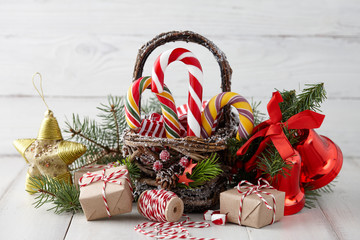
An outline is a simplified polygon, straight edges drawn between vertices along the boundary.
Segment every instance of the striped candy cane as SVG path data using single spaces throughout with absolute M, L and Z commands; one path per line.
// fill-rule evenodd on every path
M 143 92 L 149 87 L 152 81 L 151 77 L 142 77 L 132 83 L 128 90 L 127 95 L 125 101 L 125 110 L 126 120 L 128 125 L 131 129 L 135 129 L 139 130 L 141 126 L 140 106 L 140 97 Z M 168 89 L 166 85 L 164 87 L 164 91 L 160 93 L 156 93 L 156 95 L 161 104 L 162 113 L 164 117 L 164 125 L 166 133 L 167 138 L 178 138 L 180 135 L 180 128 L 178 119 L 176 111 L 176 107 L 175 102 L 169 89 Z
M 273 209 L 273 216 L 272 220 L 270 224 L 272 224 L 275 222 L 276 212 L 276 201 L 274 195 L 265 191 L 261 190 L 262 189 L 266 189 L 266 188 L 270 189 L 274 189 L 267 181 L 261 178 L 258 179 L 258 183 L 259 184 L 255 185 L 245 180 L 241 181 L 236 187 L 238 191 L 242 196 L 240 200 L 239 215 L 238 223 L 241 225 L 241 219 L 243 206 L 243 202 L 244 200 L 248 195 L 255 194 L 261 199 L 269 210 Z M 273 208 L 266 200 L 266 199 L 261 196 L 261 193 L 271 196 L 273 200 Z M 244 192 L 243 190 L 248 190 Z
M 110 211 L 109 209 L 105 191 L 107 183 L 113 183 L 117 184 L 122 185 L 122 182 L 118 179 L 123 178 L 125 178 L 132 192 L 133 190 L 130 181 L 126 176 L 128 174 L 128 170 L 127 169 L 123 169 L 113 172 L 107 176 L 106 175 L 106 169 L 102 169 L 102 173 L 98 173 L 94 172 L 92 173 L 88 172 L 83 175 L 79 180 L 79 184 L 80 188 L 84 187 L 96 182 L 103 181 L 102 194 L 104 196 L 102 196 L 106 210 L 108 216 L 111 217 Z M 90 178 L 90 181 L 87 183 L 83 183 L 83 179 L 85 179 L 86 178 Z
M 167 66 L 173 62 L 180 61 L 186 64 L 189 74 L 189 84 L 188 107 L 189 105 L 187 136 L 193 136 L 200 137 L 201 133 L 201 107 L 202 103 L 203 83 L 203 74 L 201 65 L 197 58 L 189 50 L 182 48 L 174 48 L 176 49 L 169 50 L 161 54 L 156 60 L 153 67 L 152 74 L 152 79 L 151 88 L 154 93 L 162 93 L 164 90 L 164 73 Z
M 240 122 L 238 127 L 237 138 L 238 140 L 242 139 L 240 138 L 247 139 L 252 132 L 254 124 L 254 119 L 252 109 L 250 105 L 246 99 L 240 95 L 236 93 L 230 92 L 224 92 L 215 96 L 210 100 L 202 113 L 202 129 L 201 133 L 203 138 L 207 138 L 211 136 L 213 131 L 216 120 L 222 109 L 226 105 L 230 105 L 236 108 L 238 112 Z

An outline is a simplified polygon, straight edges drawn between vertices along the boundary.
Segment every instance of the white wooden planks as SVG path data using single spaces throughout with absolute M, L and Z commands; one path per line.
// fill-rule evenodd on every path
M 0 68 L 2 69 L 0 95 L 6 96 L 13 95 L 36 95 L 31 83 L 31 77 L 34 72 L 39 71 L 43 74 L 45 95 L 68 96 L 106 96 L 107 94 L 124 95 L 132 79 L 132 73 L 138 48 L 157 34 L 136 37 L 132 36 L 84 36 L 50 37 L 40 38 L 15 36 L 10 38 L 0 36 Z M 274 89 L 300 89 L 307 83 L 325 82 L 329 98 L 359 98 L 360 83 L 358 79 L 360 72 L 358 65 L 360 61 L 360 40 L 343 38 L 318 38 L 314 37 L 304 38 L 283 38 L 279 37 L 269 38 L 228 36 L 224 38 L 210 35 L 210 37 L 225 53 L 233 70 L 232 85 L 232 90 L 240 93 L 247 97 L 256 97 L 269 98 Z M 153 62 L 161 52 L 172 47 L 179 46 L 186 47 L 193 51 L 200 61 L 204 69 L 204 98 L 209 98 L 220 92 L 220 72 L 217 64 L 211 53 L 206 49 L 195 44 L 173 43 L 161 47 L 152 54 L 145 65 L 144 76 L 150 75 Z M 166 71 L 165 80 L 176 99 L 187 97 L 188 75 L 186 69 L 182 63 L 173 63 Z
M 0 198 L 0 222 L 1 224 L 0 239 L 62 239 L 66 231 L 72 215 L 68 214 L 57 215 L 51 212 L 45 210 L 51 206 L 46 205 L 39 209 L 35 209 L 32 204 L 34 201 L 34 196 L 25 192 L 25 179 L 27 168 L 24 161 L 21 156 L 17 157 L 1 158 L 2 170 L 1 169 Z
M 343 167 L 338 177 L 336 178 L 335 183 L 334 192 L 326 194 L 325 192 L 319 200 L 319 205 L 325 216 L 329 220 L 330 225 L 341 239 L 358 239 L 360 222 L 360 207 L 358 207 L 360 195 L 357 179 L 359 178 L 360 169 L 359 158 L 354 159 L 350 158 L 345 158 Z
M 135 36 L 158 33 L 174 29 L 191 29 L 201 33 L 221 36 L 226 35 L 257 35 L 264 36 L 293 35 L 300 36 L 304 35 L 327 36 L 359 36 L 360 26 L 358 19 L 358 14 L 360 7 L 356 0 L 344 0 L 340 2 L 336 0 L 323 0 L 317 1 L 305 0 L 300 2 L 296 1 L 269 1 L 265 0 L 251 1 L 218 1 L 214 0 L 202 1 L 194 1 L 188 0 L 172 2 L 164 0 L 153 2 L 143 0 L 133 1 L 69 1 L 14 1 L 2 1 L 0 11 L 1 34 L 8 36 L 18 35 L 22 36 L 27 35 L 41 36 L 45 34 L 53 36 L 87 34 L 113 35 L 117 32 L 127 35 L 135 35 Z

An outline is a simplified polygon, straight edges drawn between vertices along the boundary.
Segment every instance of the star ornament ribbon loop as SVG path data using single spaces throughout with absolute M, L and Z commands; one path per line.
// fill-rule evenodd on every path
M 117 184 L 122 185 L 122 182 L 119 180 L 124 177 L 128 184 L 131 191 L 133 191 L 130 180 L 125 176 L 129 173 L 127 169 L 123 169 L 110 173 L 112 174 L 106 175 L 106 169 L 104 168 L 101 173 L 94 173 L 88 172 L 83 175 L 79 180 L 79 184 L 80 188 L 83 187 L 87 186 L 93 183 L 103 181 L 102 193 L 105 207 L 106 207 L 106 211 L 109 217 L 111 217 L 111 216 L 107 201 L 105 191 L 107 183 L 113 183 Z M 83 179 L 85 179 L 86 178 L 90 178 L 90 181 L 87 183 L 83 183 Z
M 257 156 L 264 150 L 267 145 L 267 143 L 271 141 L 274 145 L 283 159 L 286 159 L 291 156 L 295 154 L 294 150 L 288 139 L 283 131 L 284 127 L 288 129 L 311 129 L 320 127 L 324 119 L 325 115 L 314 112 L 315 111 L 307 110 L 303 111 L 289 118 L 286 122 L 282 122 L 282 115 L 279 103 L 283 102 L 283 99 L 280 93 L 278 91 L 273 93 L 273 95 L 267 106 L 268 113 L 270 118 L 267 120 L 259 124 L 254 130 L 254 135 L 237 151 L 237 155 L 244 155 L 248 149 L 250 145 L 256 138 L 260 137 L 264 137 L 264 139 L 260 144 L 256 152 L 246 164 L 246 171 L 250 171 L 254 168 Z
M 242 196 L 240 200 L 239 215 L 238 221 L 239 225 L 241 225 L 241 221 L 243 205 L 243 202 L 246 197 L 252 194 L 256 194 L 269 210 L 273 210 L 273 215 L 272 220 L 270 224 L 274 223 L 275 222 L 276 212 L 276 201 L 274 195 L 263 190 L 261 189 L 274 189 L 265 179 L 259 178 L 258 181 L 257 185 L 255 185 L 245 180 L 243 180 L 236 186 L 237 190 Z M 261 196 L 261 193 L 271 196 L 273 200 L 273 207 L 269 204 L 263 196 Z M 242 190 L 247 190 L 245 191 Z

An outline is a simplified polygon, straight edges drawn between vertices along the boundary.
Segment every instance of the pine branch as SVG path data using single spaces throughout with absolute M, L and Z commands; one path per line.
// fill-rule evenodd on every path
M 38 193 L 38 197 L 36 195 L 34 205 L 36 209 L 42 206 L 46 203 L 50 203 L 54 205 L 53 207 L 47 210 L 53 210 L 57 214 L 65 212 L 70 212 L 75 213 L 81 210 L 81 206 L 79 200 L 79 196 L 80 192 L 76 187 L 61 180 L 51 178 L 44 176 L 40 176 L 36 177 L 29 177 L 29 183 L 32 189 L 28 192 L 33 193 Z
M 291 169 L 291 165 L 286 162 L 286 161 L 282 159 L 279 153 L 273 144 L 272 143 L 268 145 L 268 146 L 261 154 L 259 157 L 260 160 L 258 164 L 258 169 L 259 169 L 264 173 L 262 174 L 268 175 L 272 178 L 276 176 L 278 174 L 280 174 L 284 176 L 289 175 L 288 171 L 285 171 Z
M 302 187 L 304 187 L 305 197 L 306 198 L 305 207 L 310 208 L 314 208 L 316 207 L 315 203 L 321 195 L 323 193 L 331 193 L 333 192 L 336 185 L 337 179 L 335 178 L 332 182 L 328 184 L 321 188 L 314 190 L 312 190 L 312 186 L 310 184 L 306 184 Z
M 152 96 L 149 100 L 146 101 L 146 103 L 141 105 L 142 106 L 141 110 L 143 114 L 148 115 L 152 113 L 159 113 L 163 110 L 161 110 L 161 106 L 160 102 L 157 98 L 156 96 Z
M 284 101 L 279 104 L 282 114 L 283 118 L 283 122 L 287 121 L 291 117 L 305 110 L 311 110 L 317 112 L 321 111 L 320 108 L 321 104 L 326 98 L 326 92 L 324 88 L 324 83 L 320 83 L 318 84 L 306 84 L 307 88 L 303 89 L 301 93 L 297 95 L 296 94 L 295 90 L 288 91 L 284 90 L 280 92 L 282 96 Z
M 264 121 L 266 115 L 259 110 L 259 107 L 261 103 L 261 101 L 257 102 L 252 100 L 251 105 L 253 112 L 254 122 L 254 126 L 256 126 L 262 122 Z
M 124 165 L 126 166 L 130 176 L 131 180 L 134 181 L 134 180 L 139 178 L 140 176 L 140 170 L 139 168 L 134 162 L 130 161 L 130 157 L 127 157 L 127 158 L 119 160 L 117 160 L 118 165 Z
M 191 188 L 195 188 L 197 187 L 205 184 L 205 182 L 212 180 L 223 172 L 219 163 L 218 162 L 219 158 L 217 154 L 215 153 L 210 156 L 210 157 L 199 162 L 197 164 L 193 169 L 192 174 L 187 177 L 195 182 L 189 182 L 189 187 Z M 178 186 L 181 187 L 187 187 L 185 184 L 179 183 Z

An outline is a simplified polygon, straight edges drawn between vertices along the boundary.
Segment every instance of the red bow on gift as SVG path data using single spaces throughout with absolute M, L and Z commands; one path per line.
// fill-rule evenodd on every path
M 282 115 L 279 103 L 283 102 L 283 99 L 280 93 L 278 91 L 273 93 L 273 95 L 267 106 L 268 111 L 270 119 L 267 120 L 259 124 L 254 130 L 254 135 L 237 151 L 237 155 L 241 155 L 245 154 L 250 145 L 252 141 L 259 137 L 266 137 L 260 144 L 256 152 L 246 164 L 245 167 L 246 171 L 252 170 L 255 166 L 255 162 L 257 157 L 266 147 L 268 142 L 271 141 L 274 145 L 283 159 L 286 159 L 291 156 L 295 154 L 294 150 L 292 146 L 283 131 L 282 126 L 285 126 L 289 129 L 311 129 L 320 127 L 324 119 L 325 115 L 314 112 L 310 110 L 306 110 L 299 113 L 295 115 L 290 118 L 285 122 L 281 122 L 282 118 Z

